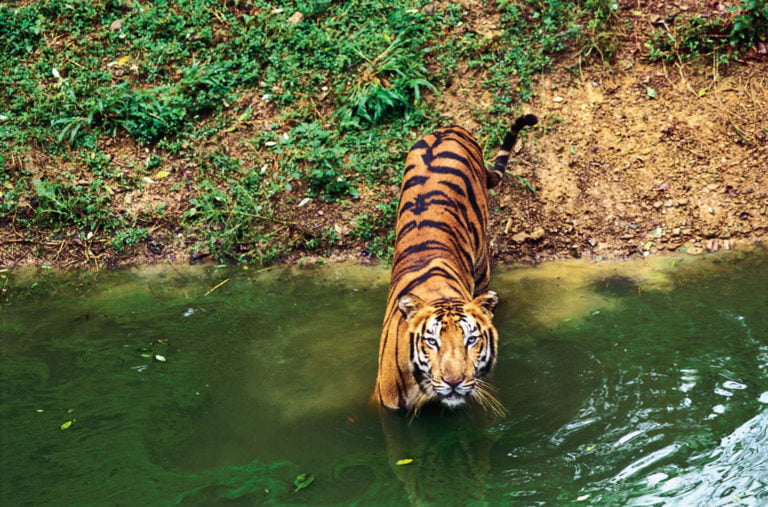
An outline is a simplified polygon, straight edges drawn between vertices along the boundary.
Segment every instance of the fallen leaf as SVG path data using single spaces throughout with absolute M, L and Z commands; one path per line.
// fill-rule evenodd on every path
M 402 466 L 410 464 L 414 461 L 412 458 L 405 458 L 403 459 L 397 460 L 395 463 L 395 465 L 400 466 Z
M 301 474 L 295 478 L 294 485 L 295 486 L 294 493 L 309 486 L 314 480 L 314 476 L 311 474 Z

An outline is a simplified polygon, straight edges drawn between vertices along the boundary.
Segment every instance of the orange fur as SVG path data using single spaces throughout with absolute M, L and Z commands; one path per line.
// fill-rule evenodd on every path
M 486 171 L 479 146 L 467 131 L 459 127 L 442 128 L 416 143 L 407 156 L 399 204 L 391 282 L 380 343 L 378 375 L 373 400 L 387 408 L 417 411 L 423 404 L 437 400 L 450 407 L 458 406 L 468 399 L 475 399 L 495 410 L 500 406 L 480 380 L 495 364 L 498 336 L 491 320 L 498 299 L 495 293 L 488 291 L 490 279 L 490 263 L 486 230 L 488 221 L 488 188 L 500 180 L 516 135 L 524 126 L 535 123 L 535 117 L 529 115 L 518 120 L 506 138 L 493 171 Z

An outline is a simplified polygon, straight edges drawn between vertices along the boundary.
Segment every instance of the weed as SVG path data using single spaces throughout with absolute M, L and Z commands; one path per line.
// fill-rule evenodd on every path
M 729 41 L 732 46 L 744 48 L 748 48 L 753 46 L 760 42 L 764 42 L 768 41 L 768 3 L 763 0 L 742 0 L 740 7 L 736 9 L 737 14 L 734 18 L 729 36 Z
M 725 63 L 768 38 L 768 4 L 760 0 L 742 0 L 740 7 L 732 10 L 738 13 L 730 18 L 714 16 L 705 18 L 697 15 L 672 18 L 664 27 L 654 30 L 645 44 L 651 61 L 689 61 L 701 58 L 716 58 L 719 63 Z
M 125 251 L 125 248 L 139 243 L 147 238 L 149 233 L 148 229 L 144 228 L 123 228 L 125 229 L 118 230 L 112 237 L 109 243 L 114 249 L 116 252 L 121 253 Z
M 385 50 L 373 59 L 369 59 L 361 54 L 366 61 L 358 78 L 336 112 L 341 128 L 360 128 L 364 123 L 375 124 L 387 119 L 397 116 L 407 117 L 415 111 L 421 99 L 423 89 L 435 91 L 435 87 L 427 80 L 429 74 L 422 62 L 422 58 L 416 58 L 403 47 L 405 38 L 409 36 L 410 29 L 398 35 Z
M 395 232 L 392 226 L 396 217 L 397 207 L 397 200 L 376 205 L 377 213 L 362 215 L 353 220 L 353 229 L 350 234 L 353 237 L 359 238 L 368 242 L 368 249 L 372 257 L 390 261 L 395 240 Z

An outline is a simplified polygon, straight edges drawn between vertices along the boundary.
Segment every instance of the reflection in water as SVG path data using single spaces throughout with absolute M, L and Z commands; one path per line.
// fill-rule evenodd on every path
M 498 269 L 493 281 L 503 300 L 495 319 L 501 335 L 499 363 L 492 380 L 509 415 L 492 421 L 478 409 L 454 413 L 426 413 L 414 420 L 388 413 L 382 418 L 367 405 L 375 376 L 378 339 L 387 287 L 387 268 L 340 267 L 302 271 L 275 269 L 257 273 L 208 267 L 131 270 L 109 273 L 43 274 L 10 273 L 11 286 L 0 312 L 0 412 L 3 421 L 0 478 L 4 504 L 165 503 L 208 504 L 224 502 L 294 504 L 399 503 L 563 503 L 581 500 L 590 504 L 766 504 L 768 486 L 768 253 L 756 253 L 697 258 L 659 258 L 649 262 L 591 264 L 586 262 L 552 263 L 533 268 Z M 310 473 L 315 481 L 297 490 L 296 476 Z

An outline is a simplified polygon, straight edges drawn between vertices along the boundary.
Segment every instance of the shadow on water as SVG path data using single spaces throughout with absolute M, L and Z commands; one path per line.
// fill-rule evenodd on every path
M 124 503 L 215 504 L 481 503 L 692 504 L 768 503 L 768 256 L 760 251 L 703 258 L 663 258 L 648 262 L 590 264 L 586 262 L 553 263 L 535 267 L 498 269 L 492 282 L 503 299 L 495 319 L 502 337 L 499 362 L 492 380 L 509 414 L 496 420 L 476 409 L 451 413 L 425 413 L 414 419 L 372 411 L 367 402 L 375 377 L 378 337 L 388 279 L 387 269 L 346 266 L 309 270 L 241 271 L 208 267 L 156 268 L 105 273 L 44 274 L 2 273 L 11 279 L 0 313 L 0 411 L 2 415 L 0 477 L 3 504 L 75 504 Z

